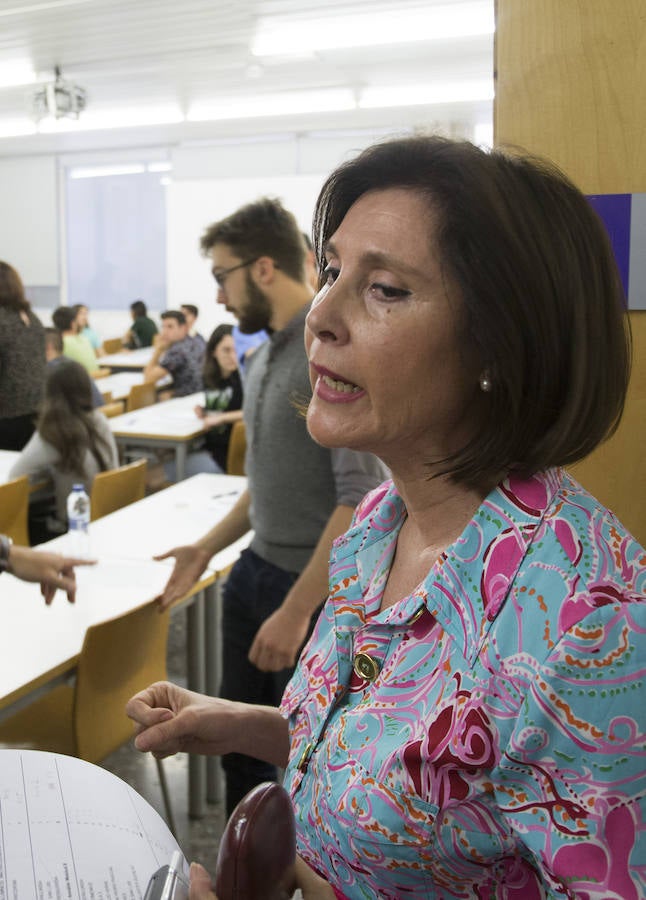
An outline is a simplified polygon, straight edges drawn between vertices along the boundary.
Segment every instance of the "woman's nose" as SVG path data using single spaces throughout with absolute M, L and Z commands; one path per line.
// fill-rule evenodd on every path
M 345 305 L 342 293 L 338 287 L 338 281 L 333 285 L 325 285 L 314 298 L 306 320 L 306 326 L 314 336 L 323 341 L 339 341 L 347 338 L 347 329 L 345 323 L 344 309 Z

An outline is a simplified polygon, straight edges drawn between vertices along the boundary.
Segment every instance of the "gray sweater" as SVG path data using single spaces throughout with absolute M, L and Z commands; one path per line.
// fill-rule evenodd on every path
M 344 450 L 330 450 L 315 443 L 308 434 L 304 415 L 295 407 L 306 405 L 311 395 L 307 360 L 303 339 L 306 306 L 282 331 L 274 333 L 250 358 L 245 383 L 244 416 L 247 440 L 246 469 L 251 500 L 250 518 L 255 534 L 250 547 L 262 558 L 290 572 L 299 573 L 305 567 L 334 508 L 340 504 L 354 507 L 365 494 L 388 477 L 388 472 L 380 461 L 370 454 Z
M 89 450 L 86 453 L 82 472 L 60 471 L 60 453 L 49 443 L 42 439 L 38 432 L 35 432 L 10 471 L 10 477 L 15 478 L 23 475 L 34 476 L 45 475 L 53 481 L 56 500 L 57 520 L 55 524 L 64 532 L 67 526 L 66 501 L 74 483 L 83 481 L 89 494 L 95 476 L 100 471 L 96 460 Z M 95 409 L 92 413 L 100 435 L 107 443 L 109 450 L 108 468 L 115 468 L 119 466 L 119 461 L 117 447 L 107 419 L 102 413 Z

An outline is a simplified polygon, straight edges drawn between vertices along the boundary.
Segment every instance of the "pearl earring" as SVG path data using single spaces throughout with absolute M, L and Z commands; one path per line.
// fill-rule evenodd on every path
M 485 370 L 481 375 L 479 380 L 479 384 L 481 391 L 487 393 L 491 391 L 492 387 L 492 383 L 488 372 Z

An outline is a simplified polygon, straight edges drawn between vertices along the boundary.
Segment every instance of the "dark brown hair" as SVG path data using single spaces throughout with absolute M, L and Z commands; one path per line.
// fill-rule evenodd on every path
M 19 312 L 28 312 L 31 306 L 25 296 L 23 283 L 18 273 L 14 268 L 4 261 L 0 261 L 0 306 L 4 306 Z
M 101 471 L 108 470 L 110 463 L 110 449 L 96 427 L 93 414 L 94 408 L 89 374 L 84 367 L 72 360 L 66 360 L 54 366 L 47 367 L 44 398 L 36 429 L 42 438 L 56 448 L 60 456 L 59 468 L 63 471 L 83 474 L 85 454 L 88 449 L 95 458 Z
M 183 312 L 176 310 L 167 310 L 161 314 L 160 318 L 163 320 L 168 319 L 173 319 L 180 325 L 186 325 L 186 318 Z
M 434 240 L 446 274 L 458 288 L 467 330 L 476 355 L 491 384 L 491 392 L 482 395 L 485 415 L 473 439 L 443 463 L 456 480 L 475 484 L 512 468 L 526 475 L 554 465 L 567 465 L 587 455 L 616 429 L 623 410 L 630 369 L 630 335 L 620 280 L 606 229 L 581 192 L 550 163 L 517 153 L 482 151 L 470 143 L 429 136 L 394 140 L 374 145 L 330 174 L 320 193 L 314 217 L 314 240 L 319 267 L 324 268 L 324 247 L 354 202 L 366 192 L 396 187 L 409 188 L 428 200 L 430 220 L 437 225 Z
M 205 387 L 214 389 L 218 387 L 223 378 L 221 369 L 217 360 L 214 356 L 214 351 L 224 337 L 232 335 L 233 327 L 228 324 L 221 324 L 214 329 L 206 345 L 205 350 L 203 370 L 203 378 Z
M 305 247 L 300 229 L 293 214 L 284 208 L 278 199 L 263 198 L 244 206 L 226 218 L 209 226 L 201 236 L 200 247 L 205 257 L 218 242 L 228 246 L 235 255 L 245 262 L 264 256 L 270 257 L 285 274 L 299 283 L 304 280 Z

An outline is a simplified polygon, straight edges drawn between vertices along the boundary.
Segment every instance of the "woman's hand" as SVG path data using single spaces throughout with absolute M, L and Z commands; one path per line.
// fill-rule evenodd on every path
M 211 698 L 188 690 L 168 682 L 157 682 L 132 697 L 126 705 L 126 714 L 134 721 L 136 733 L 135 747 L 142 752 L 151 751 L 156 758 L 163 758 L 181 751 L 205 754 L 222 754 L 234 751 L 237 747 L 240 728 L 244 728 L 244 705 L 217 698 Z
M 227 422 L 226 413 L 224 412 L 208 412 L 203 417 L 203 428 L 206 430 L 218 426 Z
M 8 571 L 22 580 L 29 582 L 40 582 L 41 592 L 47 605 L 51 604 L 57 589 L 65 590 L 69 603 L 75 602 L 76 588 L 76 581 L 74 567 L 78 565 L 93 565 L 95 561 L 63 556 L 59 554 L 43 552 L 30 548 L 12 545 L 9 551 L 8 564 Z
M 197 417 L 201 419 L 205 418 L 205 408 L 199 405 L 194 406 L 194 412 Z
M 292 894 L 299 887 L 304 900 L 335 900 L 335 893 L 328 883 L 314 872 L 301 858 L 297 856 L 294 871 L 294 881 L 292 887 Z M 190 869 L 190 885 L 189 900 L 217 900 L 209 874 L 203 866 L 197 863 L 192 863 Z
M 200 863 L 192 862 L 190 868 L 190 881 L 189 900 L 217 900 L 216 896 L 213 892 L 211 879 L 206 869 Z
M 173 548 L 165 553 L 155 556 L 154 560 L 162 560 L 171 557 L 175 557 L 175 565 L 163 592 L 158 599 L 162 611 L 186 594 L 200 577 L 208 565 L 210 557 L 206 551 L 197 545 L 187 545 Z

